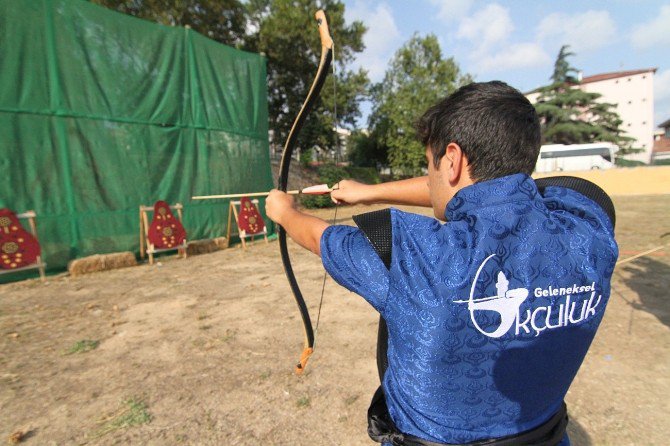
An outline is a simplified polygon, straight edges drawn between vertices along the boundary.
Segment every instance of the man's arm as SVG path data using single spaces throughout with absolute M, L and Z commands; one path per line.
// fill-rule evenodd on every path
M 429 207 L 432 207 L 428 185 L 428 176 L 389 182 L 373 185 L 368 185 L 352 180 L 343 180 L 338 183 L 338 188 L 331 192 L 331 197 L 337 204 L 371 204 L 380 203 Z M 320 240 L 323 233 L 330 225 L 322 219 L 301 212 L 296 209 L 293 197 L 277 190 L 272 190 L 266 201 L 266 213 L 275 222 L 281 225 L 290 237 L 301 246 L 320 256 Z
M 266 201 L 266 212 L 269 218 L 281 225 L 290 237 L 301 246 L 320 256 L 320 240 L 323 233 L 330 225 L 322 219 L 303 213 L 296 209 L 293 197 L 278 190 L 272 190 L 269 195 Z
M 331 197 L 337 204 L 389 204 L 431 207 L 431 203 L 428 185 L 428 177 L 425 176 L 402 180 L 395 181 L 372 185 L 367 185 L 351 180 L 343 180 L 338 183 L 338 189 L 331 191 Z

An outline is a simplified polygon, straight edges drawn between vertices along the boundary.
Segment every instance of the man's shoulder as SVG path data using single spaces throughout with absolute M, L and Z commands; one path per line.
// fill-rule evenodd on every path
M 556 211 L 566 211 L 585 220 L 591 224 L 598 222 L 610 230 L 614 229 L 616 218 L 613 202 L 606 192 L 596 184 L 582 178 L 567 176 L 540 178 L 535 181 L 544 202 L 549 210 Z
M 443 238 L 442 235 L 451 230 L 454 225 L 450 222 L 444 222 L 439 220 L 432 215 L 421 214 L 402 210 L 395 208 L 391 208 L 390 211 L 392 229 L 396 243 L 402 241 L 413 244 L 426 244 L 433 245 L 437 243 Z
M 386 226 L 393 230 L 397 227 L 404 229 L 410 226 L 414 228 L 420 227 L 433 228 L 442 226 L 441 222 L 432 216 L 405 211 L 397 208 L 391 207 L 356 215 L 352 218 L 357 226 L 362 229 L 366 226 Z

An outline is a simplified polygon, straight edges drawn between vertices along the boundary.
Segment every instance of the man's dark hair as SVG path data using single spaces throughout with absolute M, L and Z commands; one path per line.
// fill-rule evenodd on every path
M 476 181 L 483 181 L 518 173 L 531 174 L 536 164 L 540 148 L 540 126 L 538 117 L 532 104 L 519 91 L 500 81 L 494 81 L 483 83 L 474 83 L 464 86 L 427 110 L 417 123 L 417 133 L 423 144 L 431 148 L 435 167 L 438 167 L 448 145 L 453 142 L 460 146 L 468 160 L 472 179 Z

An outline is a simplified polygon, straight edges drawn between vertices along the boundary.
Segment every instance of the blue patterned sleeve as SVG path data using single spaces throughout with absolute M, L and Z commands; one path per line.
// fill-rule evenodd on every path
M 358 228 L 341 225 L 334 225 L 327 228 L 322 235 L 320 243 L 322 261 L 326 270 L 337 283 L 351 291 L 360 295 L 378 311 L 383 312 L 389 288 L 389 272 L 365 236 Z

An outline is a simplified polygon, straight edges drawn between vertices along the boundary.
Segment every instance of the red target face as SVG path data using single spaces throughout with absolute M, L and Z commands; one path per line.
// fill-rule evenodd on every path
M 238 225 L 241 231 L 242 229 L 248 235 L 254 235 L 263 232 L 265 225 L 264 221 L 257 208 L 248 197 L 243 197 L 240 201 L 240 213 L 238 219 Z
M 186 232 L 180 221 L 173 215 L 169 206 L 165 201 L 157 201 L 154 206 L 153 218 L 149 228 L 148 235 L 149 241 L 158 249 L 162 249 L 173 248 L 183 244 L 186 237 Z
M 41 251 L 38 241 L 32 234 L 23 228 L 15 214 L 10 209 L 0 209 L 0 267 L 4 269 L 15 269 L 24 267 L 35 263 Z

